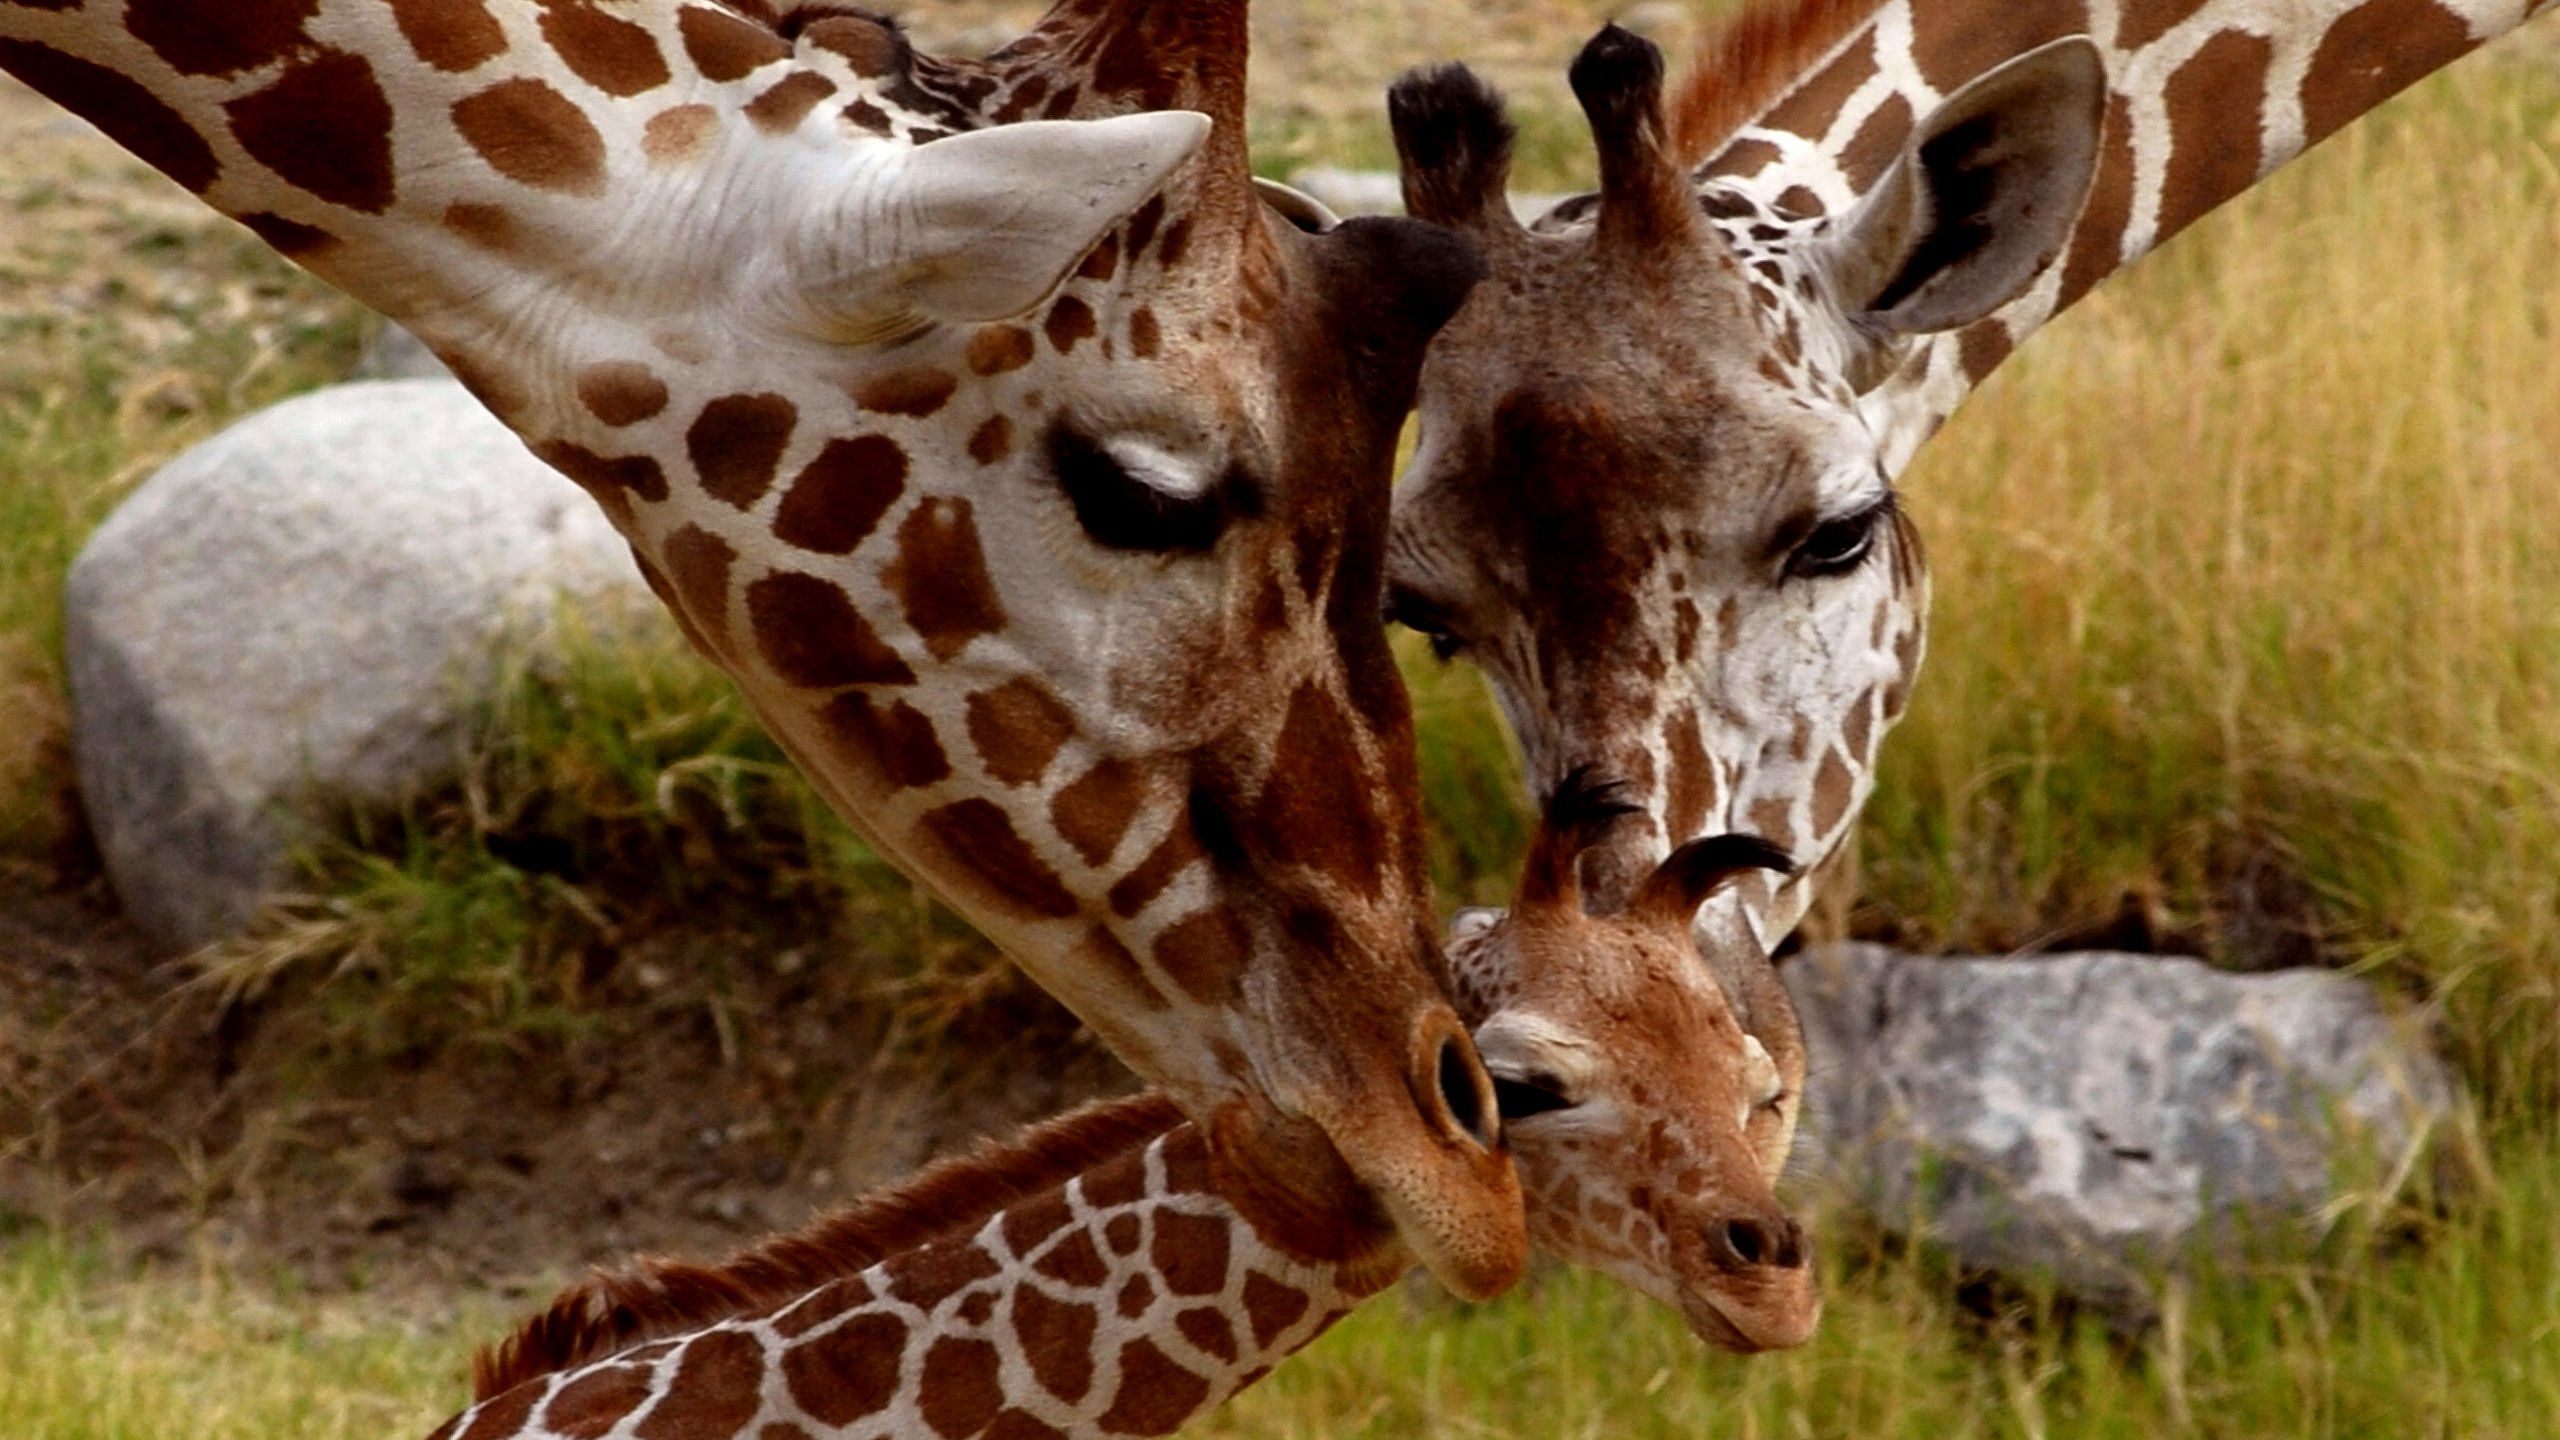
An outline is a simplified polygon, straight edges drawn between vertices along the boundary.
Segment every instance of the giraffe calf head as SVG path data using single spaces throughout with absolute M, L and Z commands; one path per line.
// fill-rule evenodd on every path
M 1397 504 L 1389 554 L 1389 615 L 1484 666 L 1541 788 L 1585 764 L 1624 778 L 1647 814 L 1600 844 L 1584 868 L 1604 901 L 1622 897 L 1672 844 L 1693 835 L 1748 828 L 1810 866 L 1844 838 L 1867 791 L 1875 743 L 1902 712 L 1920 656 L 1926 587 L 1919 547 L 1889 481 L 1909 446 L 1875 430 L 1866 401 L 1913 351 L 1912 337 L 1976 321 L 2045 276 L 2076 216 L 2092 170 L 2105 75 L 2086 40 L 2056 41 L 1950 97 L 1903 145 L 1866 158 L 1859 205 L 1828 214 L 1805 186 L 1769 197 L 1693 175 L 1667 124 L 1659 53 L 1614 28 L 1591 40 L 1571 72 L 1598 150 L 1601 186 L 1524 229 L 1505 203 L 1511 129 L 1497 94 L 1461 67 L 1418 72 L 1389 97 L 1411 210 L 1460 229 L 1485 249 L 1488 276 L 1434 344 L 1419 387 L 1420 441 Z M 1756 917 L 1785 908 L 1757 877 L 1735 888 Z
M 1533 1242 L 1553 1255 L 1597 1268 L 1680 1310 L 1701 1339 L 1741 1352 L 1797 1345 L 1810 1337 L 1820 1311 L 1805 1232 L 1776 1202 L 1773 1188 L 1792 1143 L 1806 1066 L 1798 1022 L 1770 963 L 1755 951 L 1730 966 L 1739 979 L 1728 996 L 1697 951 L 1690 924 L 1699 906 L 1719 889 L 1758 869 L 1787 870 L 1785 856 L 1752 835 L 1726 834 L 1684 844 L 1640 881 L 1620 908 L 1586 913 L 1577 860 L 1635 810 L 1618 789 L 1577 771 L 1550 801 L 1511 912 L 1463 925 L 1450 950 L 1462 1003 L 1475 1028 L 1522 1175 Z

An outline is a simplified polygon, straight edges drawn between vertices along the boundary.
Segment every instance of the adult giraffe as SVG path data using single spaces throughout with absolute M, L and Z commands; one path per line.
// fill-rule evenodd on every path
M 1199 1133 L 1157 1095 L 1093 1106 L 961 1159 L 715 1269 L 658 1263 L 574 1287 L 477 1364 L 475 1406 L 436 1432 L 436 1440 L 841 1440 L 969 1436 L 1025 1440 L 1166 1434 L 1228 1399 L 1389 1283 L 1410 1261 L 1384 1226 L 1357 1223 L 1340 1262 L 1308 1265 L 1273 1247 L 1241 1220 L 1208 1171 Z M 1509 917 L 1463 927 L 1450 961 L 1505 1095 L 1540 1246 L 1559 1258 L 1596 1267 L 1679 1309 L 1703 1340 L 1742 1353 L 1803 1343 L 1820 1314 L 1807 1242 L 1770 1193 L 1790 1146 L 1804 1050 L 1773 968 L 1756 950 L 1734 959 L 1781 1003 L 1743 1024 L 1696 961 L 1689 920 L 1706 895 L 1777 856 L 1752 836 L 1719 836 L 1682 847 L 1615 914 L 1586 915 L 1573 871 L 1577 855 L 1630 808 L 1581 778 L 1558 789 Z
M 1803 0 L 1748 12 L 1704 50 L 1677 98 L 1664 103 L 1659 53 L 1623 31 L 1603 31 L 1571 72 L 1600 149 L 1602 187 L 1521 229 L 1501 204 L 1510 138 L 1498 97 L 1459 68 L 1409 75 L 1391 95 L 1410 210 L 1460 227 L 1486 247 L 1490 275 L 1433 345 L 1420 396 L 1422 442 L 1397 501 L 1389 557 L 1390 615 L 1478 658 L 1521 741 L 1533 788 L 1587 763 L 1630 777 L 1652 818 L 1591 868 L 1605 893 L 1684 836 L 1737 827 L 1770 836 L 1801 862 L 1792 879 L 1738 887 L 1739 906 L 1716 909 L 1772 944 L 1802 917 L 1815 868 L 1845 839 L 1871 786 L 1876 744 L 1902 713 L 1923 648 L 1928 589 L 1917 534 L 1895 506 L 1892 480 L 1971 389 L 2035 329 L 2102 280 L 2388 96 L 2544 8 L 2550 0 L 1891 0 Z
M 1405 699 L 1376 623 L 1388 466 L 1423 344 L 1477 273 L 1464 245 L 1418 221 L 1301 233 L 1258 203 L 1243 153 L 1243 4 L 1068 0 L 1000 69 L 930 66 L 879 21 L 802 12 L 781 28 L 692 0 L 8 0 L 0 5 L 0 62 L 310 269 L 420 333 L 527 444 L 603 504 L 697 647 L 734 677 L 766 724 L 855 830 L 954 905 L 1196 1119 L 1246 1213 L 1318 1256 L 1340 1211 L 1379 1202 L 1420 1257 L 1462 1294 L 1501 1290 L 1526 1260 L 1519 1197 L 1482 1067 L 1442 991 Z M 1014 114 L 1037 87 L 1045 119 L 967 131 L 975 101 Z

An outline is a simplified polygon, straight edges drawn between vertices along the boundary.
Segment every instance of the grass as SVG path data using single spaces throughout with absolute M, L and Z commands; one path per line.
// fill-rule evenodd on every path
M 1861 833 L 1857 924 L 1948 947 L 2000 948 L 2105 925 L 2121 914 L 2239 964 L 2291 947 L 2361 968 L 2423 1008 L 2484 1102 L 2492 1183 L 2336 1237 L 2312 1260 L 2203 1274 L 2177 1292 L 2160 1329 L 2126 1340 L 2030 1291 L 1967 1308 L 1939 1259 L 1829 1227 L 1826 1328 L 1806 1351 L 1739 1362 L 1701 1353 L 1669 1316 L 1595 1281 L 1568 1277 L 1490 1307 L 1417 1319 L 1388 1298 L 1211 1423 L 1221 1435 L 2362 1435 L 2534 1436 L 2560 1425 L 2560 862 L 2560 399 L 2547 380 L 2560 303 L 2541 273 L 2560 227 L 2560 92 L 2544 48 L 2463 65 L 2347 133 L 2082 306 L 1998 374 L 1907 478 L 1939 579 L 1933 656 Z M 335 1044 L 352 1054 L 453 1039 L 363 1027 L 417 1009 L 401 985 L 441 984 L 468 1036 L 541 1029 L 600 1002 L 582 958 L 643 918 L 629 876 L 708 885 L 694 856 L 740 854 L 902 947 L 918 1013 L 949 1019 L 1002 982 L 974 945 L 850 850 L 699 672 L 610 658 L 524 695 L 494 721 L 474 785 L 322 857 L 309 947 L 236 976 L 338 974 Z M 274 1298 L 263 1276 L 127 1277 L 41 1236 L 0 1248 L 0 1432 L 16 1437 L 419 1433 L 459 1402 L 458 1357 L 491 1319 L 385 1322 L 348 1299 Z M 152 460 L 335 363 L 354 325 L 343 314 L 274 342 L 277 359 L 210 350 L 186 363 L 252 378 L 175 410 L 130 402 L 157 370 L 106 368 L 99 336 L 38 335 L 42 363 L 0 379 L 0 849 L 21 857 L 45 841 L 59 707 L 55 584 L 81 534 Z M 1451 901 L 1498 901 L 1524 832 L 1508 750 L 1472 670 L 1413 664 L 1437 873 Z M 1318 122 L 1281 116 L 1270 133 L 1330 145 Z

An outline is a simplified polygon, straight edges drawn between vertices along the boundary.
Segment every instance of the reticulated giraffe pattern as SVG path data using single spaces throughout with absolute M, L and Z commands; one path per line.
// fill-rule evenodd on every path
M 1410 209 L 1460 226 L 1487 246 L 1490 277 L 1432 348 L 1421 393 L 1422 443 L 1397 503 L 1390 564 L 1391 613 L 1480 661 L 1518 735 L 1534 788 L 1588 763 L 1629 777 L 1650 815 L 1590 868 L 1605 891 L 1621 890 L 1668 846 L 1689 835 L 1744 828 L 1778 841 L 1803 865 L 1792 881 L 1738 886 L 1739 905 L 1711 911 L 1772 943 L 1795 923 L 1870 792 L 1877 743 L 1903 712 L 1924 648 L 1928 588 L 1918 535 L 1897 506 L 1893 480 L 1975 384 L 2050 316 L 2307 147 L 2426 74 L 2549 6 L 2510 0 L 2164 0 L 2160 1 L 1799 0 L 1752 9 L 1709 42 L 1674 95 L 1650 45 L 1607 31 L 1575 62 L 1574 81 L 1600 147 L 1602 186 L 1522 229 L 1495 207 L 1510 144 L 1498 98 L 1461 70 L 1414 75 L 1395 94 Z
M 1440 991 L 1405 698 L 1375 623 L 1389 464 L 1423 344 L 1476 274 L 1465 247 L 1417 222 L 1360 222 L 1306 234 L 1260 204 L 1242 152 L 1244 17 L 1240 3 L 1070 0 L 997 58 L 962 65 L 918 56 L 892 25 L 835 7 L 612 0 L 53 0 L 0 4 L 0 61 L 298 261 L 418 332 L 531 448 L 596 496 L 696 646 L 734 676 L 768 728 L 866 841 L 938 892 L 1209 1127 L 1211 1150 L 1272 1207 L 1385 1203 L 1433 1266 L 1468 1294 L 1507 1285 L 1524 1257 L 1515 1180 L 1470 1113 L 1486 1081 Z M 1308 1146 L 1339 1151 L 1358 1187 L 1316 1194 L 1345 1176 L 1279 1161 Z
M 660 1263 L 571 1290 L 479 1365 L 479 1403 L 438 1431 L 435 1440 L 835 1440 L 839 1437 L 1095 1437 L 1168 1434 L 1258 1379 L 1408 1267 L 1412 1258 L 1378 1218 L 1348 1217 L 1338 1258 L 1309 1265 L 1264 1237 L 1220 1186 L 1199 1132 L 1158 1096 L 1106 1103 L 1035 1128 L 1009 1146 L 935 1166 L 903 1187 L 714 1270 Z M 1451 952 L 1458 988 L 1503 1088 L 1540 1244 L 1557 1257 L 1597 1267 L 1680 1309 L 1700 1337 L 1739 1352 L 1803 1343 L 1819 1315 L 1805 1235 L 1771 1193 L 1791 1143 L 1805 1065 L 1799 1030 L 1771 965 L 1756 953 L 1732 958 L 1747 981 L 1737 1010 L 1698 962 L 1689 923 L 1700 902 L 1744 873 L 1783 860 L 1758 840 L 1726 835 L 1684 846 L 1611 915 L 1584 914 L 1573 863 L 1627 808 L 1605 787 L 1576 781 L 1551 806 L 1511 914 L 1465 925 Z

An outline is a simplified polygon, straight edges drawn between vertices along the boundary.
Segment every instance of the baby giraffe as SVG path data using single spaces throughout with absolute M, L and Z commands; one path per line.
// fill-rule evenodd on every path
M 477 1402 L 430 1440 L 832 1440 L 855 1437 L 1016 1440 L 1169 1434 L 1263 1376 L 1413 1264 L 1384 1215 L 1355 1216 L 1334 1261 L 1307 1264 L 1263 1239 L 1213 1183 L 1203 1138 L 1166 1099 L 1154 1093 L 1088 1107 L 956 1160 L 714 1269 L 656 1261 L 573 1288 L 477 1363 Z M 1553 1256 L 1599 1268 L 1678 1308 L 1703 1340 L 1742 1353 L 1804 1343 L 1820 1312 L 1805 1239 L 1771 1189 L 1791 1141 L 1804 1057 L 1795 1019 L 1766 959 L 1752 950 L 1751 978 L 1729 1002 L 1693 946 L 1689 922 L 1701 902 L 1743 873 L 1787 863 L 1759 839 L 1728 835 L 1692 841 L 1662 863 L 1616 914 L 1584 914 L 1574 861 L 1632 806 L 1578 774 L 1551 801 L 1510 915 L 1464 919 L 1451 951 L 1460 996 L 1492 1074 L 1530 1200 L 1531 1235 Z

